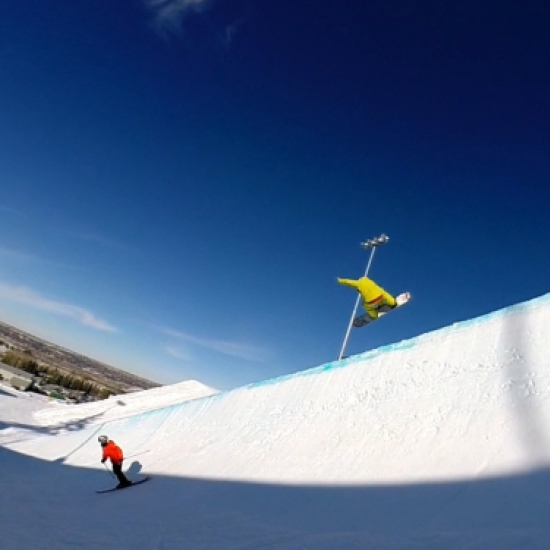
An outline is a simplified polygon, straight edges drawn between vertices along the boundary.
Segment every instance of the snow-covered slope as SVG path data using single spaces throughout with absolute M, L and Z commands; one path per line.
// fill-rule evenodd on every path
M 57 402 L 33 414 L 37 424 L 44 426 L 58 426 L 68 423 L 83 421 L 90 423 L 107 422 L 175 404 L 181 403 L 215 394 L 219 391 L 194 380 L 188 380 L 177 384 L 169 385 L 117 396 L 113 396 L 106 400 L 76 405 Z
M 138 414 L 118 416 L 120 404 L 88 419 L 61 415 L 70 408 L 58 408 L 50 426 L 43 425 L 50 412 L 35 413 L 41 425 L 12 426 L 0 432 L 2 490 L 0 517 L 11 526 L 2 536 L 7 548 L 49 548 L 40 526 L 29 529 L 15 510 L 22 509 L 56 530 L 56 549 L 85 548 L 158 550 L 232 548 L 330 549 L 337 548 L 414 549 L 418 550 L 549 548 L 550 473 L 550 294 L 535 300 L 387 347 L 290 376 Z M 93 490 L 113 483 L 101 469 L 97 437 L 104 432 L 124 448 L 131 477 L 151 472 L 156 478 L 149 484 L 108 495 L 96 495 Z

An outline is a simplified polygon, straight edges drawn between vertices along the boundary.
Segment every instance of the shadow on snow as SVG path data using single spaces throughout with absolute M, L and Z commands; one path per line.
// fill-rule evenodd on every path
M 316 486 L 242 482 L 174 477 L 157 475 L 148 484 L 104 495 L 95 494 L 96 490 L 112 487 L 115 482 L 105 471 L 69 467 L 60 461 L 46 462 L 0 448 L 1 477 L 0 516 L 2 520 L 2 548 L 6 550 L 26 548 L 66 550 L 79 547 L 85 550 L 100 547 L 105 550 L 248 549 L 367 549 L 478 550 L 541 549 L 550 547 L 550 526 L 548 520 L 550 505 L 550 470 L 542 470 L 528 474 L 471 481 L 382 486 Z M 148 473 L 134 460 L 127 473 L 133 479 Z M 55 545 L 48 536 L 44 533 L 55 533 Z
M 43 426 L 6 421 L 0 421 L 0 430 L 11 428 L 20 429 L 43 434 L 55 435 L 56 434 L 67 431 L 81 431 L 100 419 L 104 412 L 102 412 L 78 420 L 61 423 L 51 426 Z

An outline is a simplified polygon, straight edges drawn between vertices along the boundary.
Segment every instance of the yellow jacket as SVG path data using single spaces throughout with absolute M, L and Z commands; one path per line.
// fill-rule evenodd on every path
M 373 281 L 367 277 L 364 276 L 357 280 L 337 278 L 338 283 L 356 289 L 362 296 L 364 304 L 371 302 L 387 293 Z

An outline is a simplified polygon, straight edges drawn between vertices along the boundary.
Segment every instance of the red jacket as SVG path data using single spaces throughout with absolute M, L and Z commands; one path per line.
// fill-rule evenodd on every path
M 110 440 L 104 448 L 103 446 L 103 460 L 109 458 L 113 464 L 121 464 L 123 460 L 123 453 L 121 448 L 117 446 L 114 442 Z

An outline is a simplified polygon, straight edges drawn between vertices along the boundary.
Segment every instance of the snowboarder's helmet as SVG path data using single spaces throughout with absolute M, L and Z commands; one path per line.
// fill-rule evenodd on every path
M 108 443 L 108 437 L 104 435 L 102 435 L 98 437 L 98 440 L 100 444 L 105 445 Z

